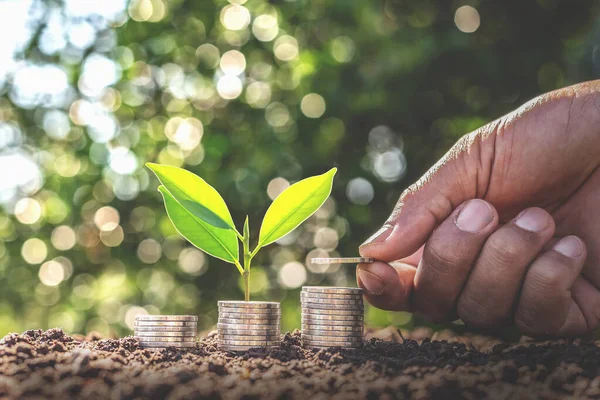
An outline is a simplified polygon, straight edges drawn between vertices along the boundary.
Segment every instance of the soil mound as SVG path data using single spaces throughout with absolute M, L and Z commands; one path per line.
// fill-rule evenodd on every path
M 258 349 L 237 355 L 217 350 L 214 332 L 202 338 L 194 349 L 182 351 L 171 348 L 157 352 L 141 349 L 134 337 L 100 340 L 96 337 L 70 337 L 58 328 L 46 331 L 32 330 L 19 334 L 9 334 L 0 341 L 0 398 L 29 398 L 196 399 L 326 399 L 464 398 L 471 399 L 489 398 L 510 399 L 600 398 L 600 341 L 565 340 L 512 344 L 481 336 L 436 335 L 440 340 L 421 339 L 422 332 L 417 331 L 401 336 L 394 330 L 387 330 L 373 336 L 390 336 L 388 341 L 371 338 L 362 349 L 354 351 L 334 350 L 315 351 L 300 347 L 300 332 L 286 333 L 280 349 L 268 351 Z

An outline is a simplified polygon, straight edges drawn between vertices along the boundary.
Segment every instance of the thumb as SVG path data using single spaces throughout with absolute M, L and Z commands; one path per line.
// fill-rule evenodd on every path
M 463 137 L 421 178 L 402 193 L 391 215 L 381 228 L 359 247 L 359 251 L 362 256 L 388 262 L 405 258 L 416 252 L 426 241 L 435 228 L 451 214 L 452 210 L 465 201 L 474 198 L 483 197 L 488 185 L 494 153 L 494 136 L 500 120 L 491 123 Z

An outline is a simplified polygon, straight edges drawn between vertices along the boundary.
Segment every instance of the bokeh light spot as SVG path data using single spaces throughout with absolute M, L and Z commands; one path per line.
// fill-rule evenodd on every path
M 71 249 L 75 245 L 76 241 L 76 237 L 75 232 L 70 226 L 62 225 L 57 227 L 52 231 L 51 238 L 51 243 L 57 250 L 64 251 Z
M 301 263 L 296 261 L 292 261 L 287 263 L 283 265 L 279 271 L 278 278 L 281 285 L 287 288 L 297 288 L 303 285 L 306 281 L 307 277 L 307 273 L 305 267 Z
M 203 252 L 197 249 L 193 248 L 187 248 L 182 250 L 178 258 L 178 264 L 182 271 L 188 274 L 195 276 L 200 276 L 204 274 L 207 270 L 206 257 Z
M 335 250 L 338 245 L 339 238 L 338 237 L 337 231 L 332 228 L 328 227 L 322 227 L 317 230 L 314 236 L 314 246 L 327 251 L 331 251 Z
M 278 102 L 274 102 L 267 107 L 265 111 L 265 117 L 268 123 L 273 127 L 277 128 L 282 127 L 286 125 L 291 122 L 291 117 L 288 108 L 283 104 Z
M 456 10 L 455 15 L 454 21 L 456 25 L 459 30 L 465 33 L 473 33 L 479 28 L 480 24 L 480 16 L 477 10 L 470 6 L 465 5 L 460 7 Z
M 56 286 L 60 284 L 65 278 L 65 272 L 64 268 L 62 264 L 54 260 L 51 260 L 46 262 L 40 267 L 38 275 L 40 280 L 44 285 L 49 286 Z
M 236 50 L 231 50 L 224 53 L 221 58 L 220 63 L 220 67 L 222 71 L 226 74 L 233 75 L 239 75 L 245 70 L 246 66 L 246 60 L 243 54 Z
M 243 89 L 241 80 L 237 76 L 229 75 L 225 75 L 218 79 L 217 86 L 217 90 L 220 96 L 224 99 L 233 99 L 237 98 L 241 94 Z
M 267 193 L 270 199 L 273 200 L 286 189 L 290 186 L 289 181 L 282 177 L 273 178 L 269 183 L 267 187 Z
M 16 217 L 18 221 L 24 224 L 33 224 L 37 222 L 41 217 L 42 213 L 42 208 L 39 202 L 32 198 L 23 198 L 16 203 L 14 212 Z
M 352 203 L 360 205 L 365 205 L 370 203 L 374 196 L 374 189 L 371 183 L 367 180 L 363 178 L 355 178 L 350 180 L 347 186 L 346 190 L 346 194 L 348 198 Z
M 165 134 L 169 139 L 171 141 L 175 143 L 183 150 L 191 150 L 197 147 L 201 140 L 204 130 L 202 122 L 195 118 L 188 118 L 174 117 L 169 120 L 165 126 Z
M 252 31 L 254 35 L 257 39 L 261 41 L 266 42 L 273 40 L 277 35 L 279 31 L 278 25 L 276 17 L 268 14 L 264 14 L 255 18 L 252 27 Z
M 337 62 L 341 63 L 345 63 L 351 61 L 354 56 L 355 52 L 355 45 L 352 39 L 346 36 L 341 36 L 332 40 L 330 50 L 332 56 Z
M 38 264 L 42 262 L 46 259 L 47 255 L 47 247 L 45 243 L 41 240 L 37 238 L 31 238 L 24 242 L 21 250 L 21 254 L 23 258 L 27 263 L 32 264 Z
M 280 36 L 275 42 L 274 47 L 274 53 L 276 57 L 280 60 L 285 61 L 290 61 L 294 59 L 298 56 L 299 51 L 298 44 L 297 40 L 293 37 L 288 35 Z
M 300 106 L 302 111 L 304 115 L 310 118 L 319 118 L 324 114 L 326 107 L 325 101 L 323 97 L 318 94 L 314 93 L 310 93 L 303 97 Z
M 98 229 L 103 229 L 104 225 L 111 224 L 118 225 L 120 221 L 120 216 L 118 211 L 114 208 L 110 206 L 100 207 L 95 213 L 94 216 L 94 222 Z
M 160 258 L 162 253 L 161 245 L 156 240 L 152 239 L 145 239 L 138 244 L 137 254 L 138 258 L 143 262 L 147 264 L 153 264 L 157 262 Z
M 375 173 L 377 177 L 386 182 L 393 182 L 398 181 L 405 171 L 406 167 L 406 160 L 404 155 L 400 151 L 396 150 L 388 151 L 376 156 L 373 167 Z
M 122 227 L 112 222 L 110 222 L 103 225 L 100 231 L 99 237 L 102 243 L 108 247 L 115 247 L 119 246 L 122 242 L 124 238 L 124 233 Z
M 235 31 L 241 30 L 245 28 L 249 25 L 251 17 L 248 9 L 243 6 L 236 4 L 231 4 L 224 7 L 221 12 L 220 16 L 220 20 L 224 27 L 227 29 Z
M 269 84 L 265 82 L 252 82 L 246 89 L 245 97 L 248 104 L 255 108 L 262 108 L 266 107 L 269 103 L 271 99 L 271 88 Z

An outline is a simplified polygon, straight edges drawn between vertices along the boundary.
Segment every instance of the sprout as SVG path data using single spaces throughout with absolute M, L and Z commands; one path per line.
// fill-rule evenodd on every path
M 292 231 L 319 209 L 330 195 L 332 189 L 333 179 L 337 169 L 333 168 L 324 174 L 307 178 L 292 185 L 286 189 L 272 202 L 263 219 L 256 247 L 251 252 L 250 247 L 249 220 L 247 216 L 241 234 L 236 228 L 226 203 L 217 191 L 200 177 L 186 170 L 176 167 L 151 163 L 145 164 L 155 173 L 161 183 L 158 189 L 163 196 L 167 213 L 171 221 L 179 233 L 196 247 L 215 257 L 235 265 L 244 278 L 245 286 L 245 300 L 250 301 L 249 280 L 251 261 L 260 249 L 278 240 Z M 238 239 L 242 244 L 243 255 L 240 263 Z

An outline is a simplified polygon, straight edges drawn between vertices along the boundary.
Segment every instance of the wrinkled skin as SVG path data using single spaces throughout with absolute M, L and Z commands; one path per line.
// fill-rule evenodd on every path
M 548 93 L 530 101 L 515 111 L 465 136 L 417 182 L 403 193 L 391 215 L 381 229 L 360 247 L 361 255 L 376 258 L 376 263 L 358 265 L 358 283 L 368 291 L 366 298 L 372 305 L 388 310 L 404 310 L 418 312 L 438 323 L 460 318 L 468 325 L 485 329 L 514 324 L 526 334 L 565 336 L 587 333 L 600 324 L 600 81 L 591 81 Z

